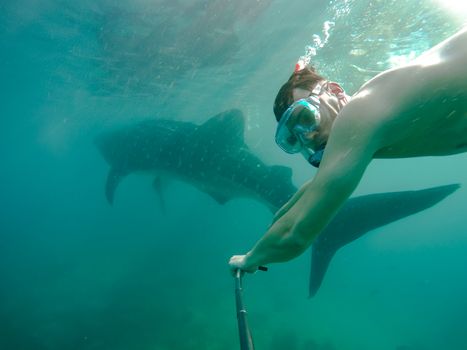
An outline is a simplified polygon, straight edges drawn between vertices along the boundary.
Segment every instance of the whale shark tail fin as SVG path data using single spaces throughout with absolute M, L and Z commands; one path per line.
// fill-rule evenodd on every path
M 460 188 L 460 184 L 452 184 L 414 191 L 404 191 L 373 194 L 350 198 L 339 212 L 313 243 L 309 287 L 309 297 L 313 297 L 320 287 L 331 260 L 337 251 L 373 230 L 423 211 L 437 204 Z
M 118 186 L 122 179 L 126 174 L 124 174 L 120 171 L 116 170 L 115 168 L 111 168 L 108 174 L 106 184 L 106 196 L 108 203 L 112 205 L 113 204 L 115 192 Z
M 316 246 L 312 246 L 311 268 L 310 272 L 309 285 L 309 298 L 314 297 L 319 289 L 323 281 L 325 273 L 328 269 L 331 260 L 334 255 L 335 251 L 329 250 L 330 251 L 318 249 Z

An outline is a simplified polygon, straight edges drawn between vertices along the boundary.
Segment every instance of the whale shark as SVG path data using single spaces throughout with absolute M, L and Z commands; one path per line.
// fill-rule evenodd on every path
M 298 189 L 292 182 L 292 169 L 277 165 L 268 166 L 248 148 L 244 141 L 244 115 L 239 109 L 233 109 L 218 114 L 199 125 L 190 122 L 162 119 L 150 119 L 102 133 L 95 140 L 97 147 L 110 166 L 105 189 L 106 198 L 111 205 L 114 201 L 117 187 L 126 176 L 139 172 L 148 172 L 154 174 L 154 188 L 161 193 L 161 177 L 168 176 L 189 183 L 214 198 L 218 203 L 223 204 L 234 198 L 245 197 L 260 201 L 274 212 L 287 202 Z M 319 289 L 332 259 L 338 250 L 363 236 L 373 230 L 432 207 L 458 189 L 459 184 L 454 184 L 413 191 L 405 191 L 373 194 L 353 197 L 348 200 L 334 218 L 312 244 L 309 287 L 309 296 L 313 297 Z
M 117 187 L 125 176 L 137 172 L 145 172 L 154 173 L 154 187 L 160 192 L 161 177 L 167 176 L 187 182 L 214 198 L 218 203 L 223 204 L 234 198 L 243 197 L 252 198 L 265 204 L 274 212 L 298 190 L 291 182 L 292 170 L 286 166 L 267 165 L 258 157 L 250 151 L 244 140 L 244 115 L 239 109 L 233 109 L 218 114 L 199 125 L 190 122 L 162 119 L 151 119 L 142 121 L 133 125 L 106 132 L 96 137 L 96 144 L 110 167 L 106 183 L 106 196 L 109 203 L 113 203 Z
M 339 249 L 358 239 L 373 230 L 430 208 L 460 188 L 460 184 L 452 184 L 420 190 L 392 192 L 365 195 L 349 198 L 333 219 L 314 241 L 311 248 L 312 255 L 311 260 L 309 286 L 309 297 L 315 296 L 322 282 L 331 260 Z

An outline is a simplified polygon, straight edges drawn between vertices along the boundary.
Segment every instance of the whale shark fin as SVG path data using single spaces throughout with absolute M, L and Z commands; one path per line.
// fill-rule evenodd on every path
M 156 176 L 153 181 L 153 187 L 157 194 L 159 198 L 159 202 L 162 212 L 166 213 L 166 207 L 163 192 L 163 179 L 160 177 L 162 176 Z
M 380 193 L 360 196 L 350 198 L 327 226 L 313 242 L 312 251 L 309 290 L 309 296 L 313 297 L 319 288 L 332 258 L 339 249 L 353 242 L 371 231 L 425 210 L 437 204 L 460 188 L 459 183 L 412 191 L 407 191 Z
M 247 147 L 244 141 L 245 118 L 242 112 L 237 109 L 231 109 L 218 114 L 208 120 L 199 127 L 199 133 L 205 133 L 211 140 L 215 134 L 215 139 L 218 140 L 221 145 L 227 146 L 234 146 L 246 148 Z
M 323 281 L 325 274 L 328 269 L 331 260 L 334 255 L 335 251 L 328 251 L 319 249 L 318 245 L 313 245 L 311 251 L 312 251 L 311 262 L 311 266 L 309 280 L 309 298 L 312 298 L 316 294 L 320 287 Z
M 288 167 L 284 166 L 276 165 L 271 166 L 271 170 L 278 182 L 283 186 L 289 190 L 284 192 L 284 198 L 280 199 L 282 204 L 286 203 L 298 190 L 292 181 L 292 169 Z M 275 208 L 274 212 L 277 211 L 278 208 Z
M 108 174 L 106 184 L 106 196 L 108 203 L 112 205 L 114 200 L 114 196 L 116 189 L 121 181 L 121 179 L 126 175 L 121 172 L 115 169 L 116 168 L 111 168 Z

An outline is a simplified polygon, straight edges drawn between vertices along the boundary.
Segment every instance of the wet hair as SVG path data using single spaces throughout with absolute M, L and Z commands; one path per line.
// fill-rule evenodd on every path
M 282 115 L 293 102 L 293 89 L 297 88 L 306 89 L 312 90 L 316 84 L 316 83 L 325 79 L 317 73 L 314 67 L 309 65 L 301 70 L 293 73 L 288 80 L 280 89 L 275 99 L 273 109 L 275 116 L 277 121 L 279 121 Z

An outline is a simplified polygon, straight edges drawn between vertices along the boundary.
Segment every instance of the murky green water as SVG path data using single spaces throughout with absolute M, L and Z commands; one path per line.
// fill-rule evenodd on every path
M 457 31 L 467 19 L 467 9 L 435 1 L 296 1 L 291 3 L 274 0 L 102 1 L 20 0 L 0 3 L 0 350 L 86 349 L 119 350 L 238 349 L 238 343 L 232 278 L 226 266 L 229 256 L 246 252 L 268 227 L 273 215 L 263 203 L 247 198 L 235 198 L 222 206 L 198 187 L 176 178 L 163 182 L 163 206 L 152 185 L 153 176 L 133 174 L 124 179 L 118 189 L 113 207 L 106 202 L 105 188 L 108 166 L 94 145 L 96 134 L 145 119 L 162 118 L 201 124 L 219 112 L 232 108 L 241 109 L 246 117 L 245 142 L 265 163 L 291 167 L 296 187 L 315 174 L 301 158 L 284 155 L 274 143 L 275 122 L 271 102 L 315 33 L 321 36 L 324 21 L 336 23 L 326 45 L 317 52 L 314 62 L 322 74 L 340 83 L 351 93 L 378 72 L 403 63 Z M 435 207 L 374 231 L 340 250 L 332 261 L 318 294 L 307 300 L 309 253 L 286 264 L 272 265 L 269 272 L 245 277 L 245 297 L 257 349 L 322 350 L 409 350 L 467 349 L 466 283 L 467 222 L 465 218 L 467 171 L 467 156 L 374 161 L 354 195 L 419 189 L 454 183 L 465 186 Z

